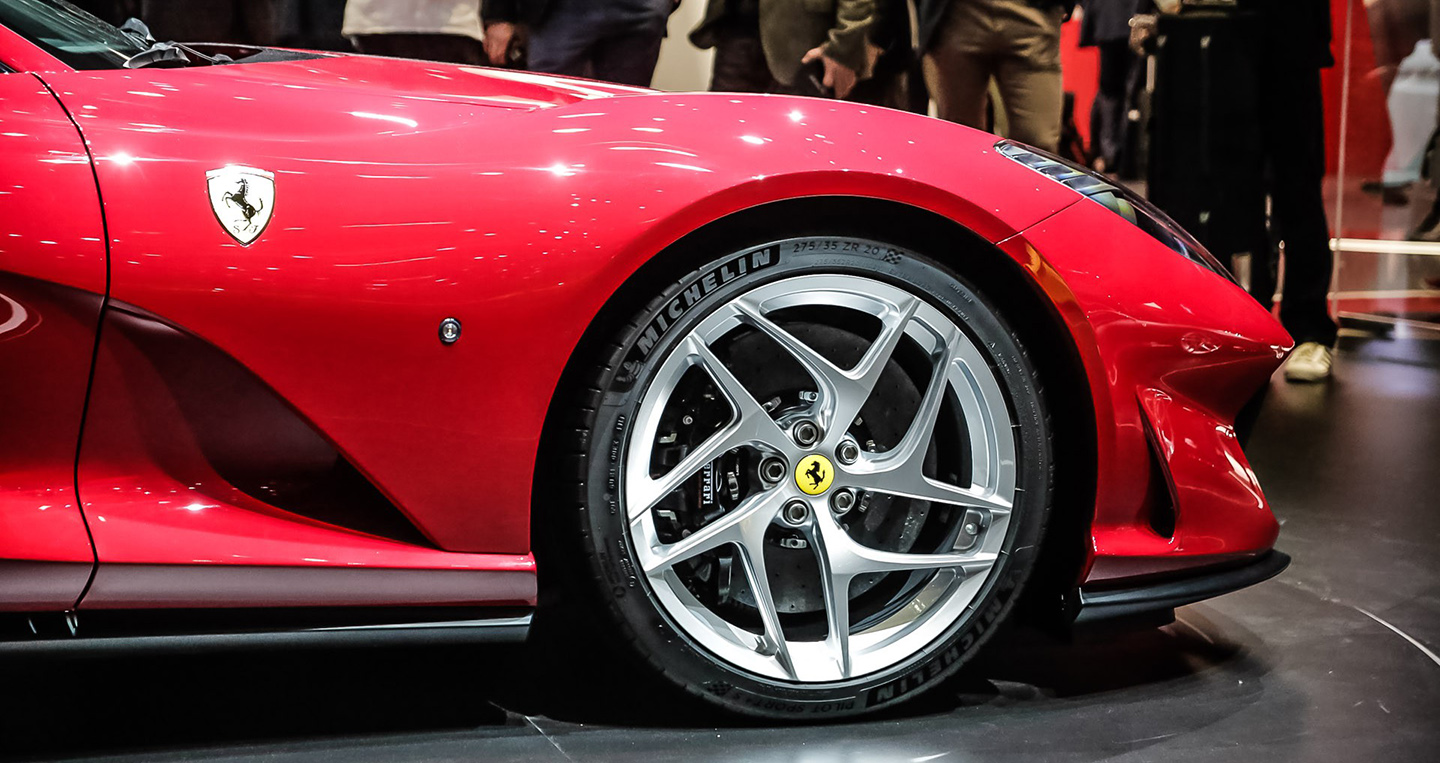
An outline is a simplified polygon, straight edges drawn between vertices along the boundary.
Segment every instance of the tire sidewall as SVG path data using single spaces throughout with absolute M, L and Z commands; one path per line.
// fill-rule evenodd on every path
M 616 338 L 622 358 L 599 379 L 600 398 L 593 417 L 583 490 L 582 529 L 589 540 L 588 556 L 600 593 L 639 656 L 682 688 L 738 712 L 769 717 L 834 717 L 857 714 L 912 697 L 954 673 L 994 632 L 1014 604 L 1033 565 L 1049 506 L 1051 459 L 1048 425 L 1035 373 L 1013 331 L 972 285 L 917 253 L 880 242 L 844 236 L 809 236 L 765 243 L 713 260 L 670 287 Z M 799 685 L 751 674 L 719 662 L 672 623 L 637 566 L 625 520 L 623 469 L 633 422 L 650 380 L 661 362 L 702 318 L 740 294 L 776 280 L 816 273 L 854 274 L 890 283 L 928 300 L 961 327 L 987 358 L 1009 406 L 1016 433 L 1017 485 L 1014 509 L 1000 557 L 982 589 L 958 619 L 920 652 L 884 671 L 841 682 Z

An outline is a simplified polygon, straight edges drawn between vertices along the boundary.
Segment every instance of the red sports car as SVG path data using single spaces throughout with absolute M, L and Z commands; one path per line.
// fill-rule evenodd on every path
M 577 638 L 606 642 L 644 678 L 737 711 L 768 716 L 834 716 L 868 711 L 910 698 L 954 672 L 1009 618 L 1060 622 L 1158 612 L 1265 579 L 1284 568 L 1274 518 L 1241 449 L 1233 423 L 1292 346 L 1284 331 L 1196 241 L 1127 190 L 1030 148 L 933 119 L 860 105 L 789 97 L 662 93 L 503 70 L 270 49 L 153 42 L 140 28 L 115 29 L 58 0 L 8 0 L 0 6 L 0 641 L 0 651 L 524 638 L 538 599 L 594 624 Z

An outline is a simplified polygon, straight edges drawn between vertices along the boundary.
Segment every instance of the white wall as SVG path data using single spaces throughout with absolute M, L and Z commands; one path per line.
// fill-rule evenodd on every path
M 652 84 L 657 89 L 673 91 L 694 90 L 706 90 L 709 86 L 714 55 L 712 50 L 700 51 L 688 41 L 688 33 L 698 24 L 707 4 L 706 0 L 682 0 L 681 6 L 670 16 L 667 36 L 663 43 Z

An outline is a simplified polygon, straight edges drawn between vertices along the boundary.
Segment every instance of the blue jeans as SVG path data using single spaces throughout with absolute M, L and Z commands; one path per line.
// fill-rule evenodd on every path
M 528 56 L 529 68 L 537 72 L 586 77 L 634 86 L 650 86 L 664 33 L 670 0 L 559 0 L 541 23 L 530 31 Z

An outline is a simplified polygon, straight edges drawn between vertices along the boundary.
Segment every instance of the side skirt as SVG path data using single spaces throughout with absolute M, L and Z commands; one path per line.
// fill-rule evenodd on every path
M 264 649 L 329 648 L 523 642 L 528 635 L 533 612 L 528 608 L 343 608 L 276 610 L 151 610 L 17 614 L 0 618 L 0 659 L 46 654 L 82 656 L 145 652 L 194 653 Z

